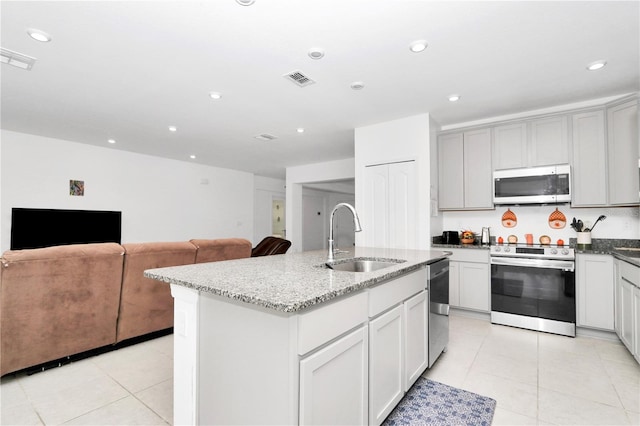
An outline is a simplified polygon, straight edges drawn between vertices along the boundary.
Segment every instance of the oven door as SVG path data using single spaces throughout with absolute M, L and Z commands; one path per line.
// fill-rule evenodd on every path
M 491 300 L 492 322 L 571 336 L 575 336 L 576 309 L 575 290 L 575 274 L 573 261 L 499 257 L 491 257 Z

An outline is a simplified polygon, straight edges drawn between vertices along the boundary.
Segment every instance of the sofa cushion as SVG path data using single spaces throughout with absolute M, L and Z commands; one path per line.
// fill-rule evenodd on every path
M 125 256 L 122 280 L 122 291 L 118 324 L 117 337 L 118 342 L 123 340 L 166 329 L 173 326 L 173 299 L 171 295 L 169 284 L 150 279 L 143 276 L 143 272 L 147 269 L 193 264 L 196 256 L 196 247 L 188 242 L 148 242 L 123 244 L 125 251 Z
M 189 241 L 197 247 L 196 263 L 201 263 L 246 258 L 251 257 L 251 253 L 252 247 L 251 242 L 245 239 L 237 238 L 228 238 L 226 239 L 193 239 Z
M 98 243 L 59 246 L 37 249 L 7 251 L 3 252 L 0 285 L 0 375 L 115 343 L 124 249 L 117 243 Z

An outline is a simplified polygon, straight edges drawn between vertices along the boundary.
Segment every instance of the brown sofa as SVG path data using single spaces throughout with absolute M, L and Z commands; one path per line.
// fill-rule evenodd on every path
M 193 240 L 189 242 L 163 242 L 118 245 L 114 243 L 82 244 L 35 249 L 10 251 L 3 252 L 0 279 L 0 376 L 34 366 L 118 343 L 130 339 L 173 327 L 173 299 L 167 284 L 145 278 L 142 271 L 153 268 L 251 257 L 251 244 L 247 239 L 231 239 Z

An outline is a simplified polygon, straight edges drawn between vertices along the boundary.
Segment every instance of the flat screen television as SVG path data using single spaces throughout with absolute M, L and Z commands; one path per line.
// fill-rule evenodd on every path
M 121 242 L 121 211 L 113 211 L 68 210 L 54 209 L 12 208 L 10 249 L 14 250 L 47 247 L 57 245 L 63 245 L 83 243 Z

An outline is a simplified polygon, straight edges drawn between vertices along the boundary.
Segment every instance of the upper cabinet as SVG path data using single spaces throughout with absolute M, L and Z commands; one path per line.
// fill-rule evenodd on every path
M 634 100 L 607 108 L 607 132 L 609 179 L 608 185 L 609 195 L 609 205 L 635 205 L 640 202 L 638 172 L 639 149 L 638 144 L 639 135 L 638 128 L 638 100 Z
M 554 117 L 529 120 L 521 123 L 495 126 L 493 130 L 494 136 L 492 145 L 494 170 L 551 165 L 558 164 L 565 164 L 569 162 L 569 150 L 567 117 L 563 115 Z
M 439 172 L 439 209 L 444 210 L 470 210 L 493 209 L 492 190 L 491 141 L 491 129 L 482 129 L 458 133 L 441 135 L 438 140 Z
M 607 183 L 605 117 L 604 109 L 572 115 L 572 146 L 573 162 L 572 179 L 573 183 L 572 200 L 572 206 L 603 206 L 607 204 Z

